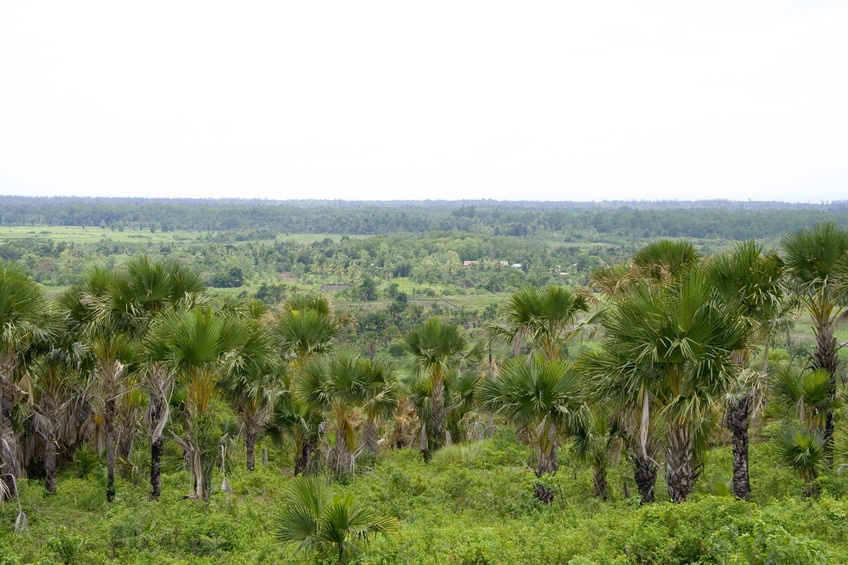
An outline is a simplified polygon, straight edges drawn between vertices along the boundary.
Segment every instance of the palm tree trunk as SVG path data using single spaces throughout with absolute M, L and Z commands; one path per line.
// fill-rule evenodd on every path
M 115 407 L 115 403 L 114 399 L 108 399 L 105 404 L 104 417 L 105 439 L 107 470 L 107 490 L 106 495 L 109 502 L 113 501 L 116 493 L 115 486 L 115 467 L 117 444 L 116 432 L 114 419 Z
M 15 480 L 10 479 L 17 479 L 19 475 L 16 455 L 17 445 L 12 423 L 12 418 L 15 389 L 11 371 L 7 372 L 8 367 L 5 361 L 0 369 L 3 373 L 0 377 L 0 422 L 0 476 L 7 487 L 10 497 L 16 496 Z
M 161 457 L 164 445 L 164 437 L 159 437 L 155 439 L 151 439 L 151 467 L 150 471 L 151 497 L 154 499 L 158 499 L 161 494 Z
M 149 417 L 151 436 L 151 462 L 150 473 L 151 495 L 152 499 L 158 499 L 161 494 L 161 457 L 164 444 L 164 438 L 156 432 L 160 427 L 164 403 L 162 398 L 155 392 L 151 392 L 150 397 Z
M 654 503 L 655 499 L 655 486 L 657 474 L 657 467 L 653 459 L 654 451 L 653 443 L 650 439 L 646 442 L 644 453 L 641 446 L 632 446 L 629 452 L 629 456 L 634 466 L 634 480 L 640 495 L 642 504 Z
M 340 414 L 336 426 L 336 434 L 333 458 L 333 470 L 336 475 L 340 476 L 345 474 L 349 475 L 353 473 L 353 457 L 344 432 L 343 428 L 346 418 Z
M 838 366 L 837 345 L 833 332 L 832 325 L 828 319 L 822 324 L 816 324 L 816 346 L 813 353 L 813 369 L 825 369 L 830 376 L 830 389 L 828 397 L 828 406 L 833 404 L 836 394 L 836 371 Z M 833 451 L 834 417 L 833 411 L 829 406 L 826 413 L 824 434 L 825 448 L 825 455 L 828 465 L 833 466 Z
M 748 457 L 749 456 L 748 439 L 749 417 L 751 401 L 751 395 L 749 394 L 742 398 L 733 402 L 728 409 L 726 420 L 732 435 L 733 467 L 733 491 L 735 496 L 743 500 L 748 500 L 750 491 Z
M 670 427 L 667 439 L 666 460 L 666 480 L 670 497 L 675 504 L 683 503 L 693 489 L 699 473 L 696 469 L 694 443 L 690 427 L 684 423 L 672 423 Z
M 244 440 L 246 451 L 246 465 L 249 472 L 253 471 L 255 467 L 255 446 L 258 435 L 258 431 L 250 426 L 246 426 Z
M 56 491 L 55 469 L 56 467 L 56 446 L 55 433 L 52 431 L 44 436 L 45 446 L 44 462 L 45 468 L 45 487 L 48 495 L 53 495 Z
M 294 475 L 305 474 L 309 469 L 311 461 L 311 457 L 316 448 L 316 443 L 314 439 L 310 437 L 307 437 L 302 440 L 299 451 L 296 456 L 295 459 Z
M 362 431 L 363 437 L 363 442 L 368 452 L 376 459 L 378 452 L 378 444 L 377 440 L 378 432 L 376 420 L 373 416 L 369 416 L 363 425 Z
M 444 445 L 445 398 L 444 380 L 439 375 L 434 378 L 432 397 L 432 408 L 430 416 L 430 424 L 428 429 L 429 435 L 429 451 L 436 451 Z
M 601 464 L 595 464 L 593 467 L 593 473 L 594 493 L 596 497 L 602 500 L 607 500 L 607 471 L 605 466 Z

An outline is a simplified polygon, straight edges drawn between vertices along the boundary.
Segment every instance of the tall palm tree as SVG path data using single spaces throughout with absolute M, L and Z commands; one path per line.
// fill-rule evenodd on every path
M 560 286 L 550 286 L 540 290 L 530 287 L 525 287 L 512 295 L 504 308 L 505 316 L 505 324 L 494 327 L 495 333 L 504 337 L 513 344 L 517 352 L 523 343 L 527 343 L 547 360 L 559 359 L 565 343 L 581 329 L 578 318 L 582 314 L 588 313 L 590 306 L 590 296 L 584 292 L 575 292 Z
M 79 349 L 79 344 L 68 341 L 65 347 L 55 347 L 43 355 L 30 369 L 30 386 L 26 387 L 34 423 L 33 429 L 42 439 L 44 446 L 45 486 L 48 496 L 56 493 L 55 473 L 57 449 L 62 442 L 74 435 L 71 409 L 75 394 L 75 381 L 80 373 L 80 363 L 84 355 Z
M 139 339 L 143 339 L 155 319 L 164 309 L 186 307 L 202 303 L 205 283 L 195 270 L 174 260 L 152 260 L 148 255 L 136 255 L 127 260 L 119 271 L 116 278 L 116 292 L 121 295 L 131 304 L 132 317 L 132 333 Z M 150 438 L 151 458 L 150 477 L 152 498 L 159 498 L 161 491 L 161 480 L 160 475 L 161 457 L 164 446 L 164 429 L 170 417 L 169 401 L 174 385 L 174 374 L 163 361 L 154 362 L 145 357 L 143 366 L 139 373 L 139 386 L 148 396 L 146 419 Z
M 790 233 L 781 242 L 782 256 L 789 278 L 790 288 L 810 316 L 816 340 L 816 345 L 812 355 L 812 368 L 826 370 L 831 377 L 829 397 L 832 402 L 836 395 L 836 372 L 838 365 L 837 345 L 834 333 L 837 326 L 845 320 L 848 303 L 848 231 L 837 227 L 832 223 L 821 223 L 812 227 Z M 827 410 L 824 437 L 828 461 L 832 463 L 833 449 L 834 415 L 833 410 Z
M 347 313 L 335 314 L 330 297 L 318 294 L 314 295 L 291 297 L 282 304 L 280 312 L 273 319 L 271 334 L 279 354 L 295 371 L 310 359 L 331 352 L 344 328 L 356 328 L 356 319 Z M 273 423 L 267 428 L 270 434 L 278 438 L 285 430 L 296 438 L 295 474 L 309 470 L 320 432 L 317 427 L 322 421 L 315 416 L 315 407 L 301 401 L 295 396 L 291 380 L 282 392 L 279 408 L 274 410 Z M 305 425 L 315 425 L 314 429 L 301 429 Z
M 356 320 L 347 313 L 335 315 L 330 298 L 323 295 L 314 295 L 302 297 L 293 297 L 284 302 L 272 332 L 277 342 L 281 355 L 297 366 L 313 355 L 330 352 L 336 339 L 345 327 L 356 327 Z
M 394 372 L 390 366 L 377 361 L 367 364 L 365 377 L 367 382 L 366 397 L 363 407 L 365 418 L 362 428 L 363 442 L 369 453 L 375 458 L 378 454 L 378 435 L 379 421 L 384 418 L 392 417 L 398 405 L 398 391 Z
M 20 363 L 26 351 L 36 341 L 46 341 L 51 337 L 50 302 L 42 289 L 33 279 L 17 266 L 7 262 L 0 265 L 0 323 L 2 327 L 0 334 L 0 482 L 5 482 L 11 497 L 16 495 L 15 479 L 20 475 L 17 459 L 17 443 L 12 424 L 12 418 L 16 396 L 16 382 Z
M 743 320 L 750 325 L 756 337 L 767 345 L 763 356 L 768 356 L 768 344 L 774 330 L 776 322 L 784 314 L 785 304 L 782 263 L 774 253 L 763 253 L 762 247 L 751 240 L 734 245 L 732 252 L 715 255 L 707 262 L 707 272 L 721 299 L 734 309 Z M 733 436 L 733 488 L 735 496 L 747 501 L 750 490 L 748 467 L 748 427 L 757 383 L 763 383 L 749 369 L 750 348 L 733 352 L 731 357 L 740 377 L 736 380 L 739 385 L 729 399 L 725 420 Z
M 557 441 L 568 433 L 579 413 L 581 404 L 581 390 L 579 380 L 568 364 L 560 360 L 546 361 L 536 358 L 527 363 L 514 357 L 506 363 L 498 374 L 483 382 L 479 395 L 480 402 L 488 408 L 501 413 L 510 421 L 525 430 L 536 453 L 536 477 L 554 473 L 557 469 L 554 447 Z M 538 497 L 548 504 L 552 501 L 554 495 L 538 482 L 535 489 Z
M 678 504 L 689 495 L 700 472 L 699 444 L 705 439 L 705 428 L 713 418 L 717 400 L 723 395 L 732 379 L 731 352 L 746 349 L 749 338 L 749 328 L 723 303 L 715 299 L 714 290 L 706 276 L 699 272 L 689 272 L 676 284 L 650 286 L 646 283 L 638 283 L 616 299 L 604 320 L 604 337 L 601 350 L 586 357 L 584 366 L 599 391 L 619 401 L 633 412 L 641 410 L 639 435 L 643 454 L 646 450 L 653 412 L 659 411 L 665 430 L 666 447 L 665 476 L 671 499 Z
M 115 273 L 99 267 L 94 267 L 88 271 L 82 282 L 73 286 L 60 296 L 59 301 L 62 314 L 69 330 L 76 335 L 81 335 L 95 360 L 95 367 L 89 387 L 91 393 L 85 396 L 92 401 L 89 429 L 101 428 L 104 437 L 107 463 L 107 500 L 111 501 L 115 495 L 114 470 L 117 446 L 116 408 L 120 398 L 129 392 L 128 387 L 129 369 L 136 357 L 136 343 L 138 319 L 131 295 L 124 291 L 122 283 Z
M 405 339 L 406 348 L 413 355 L 417 370 L 428 377 L 432 387 L 429 415 L 426 428 L 427 448 L 422 450 L 425 460 L 429 459 L 430 454 L 443 446 L 445 442 L 445 380 L 451 371 L 468 356 L 475 356 L 479 354 L 479 347 L 470 345 L 462 330 L 456 325 L 446 323 L 435 317 L 431 317 L 408 333 Z
M 195 307 L 189 310 L 168 310 L 158 316 L 151 326 L 145 345 L 149 360 L 154 363 L 163 362 L 178 375 L 187 391 L 186 408 L 185 437 L 177 439 L 190 457 L 190 466 L 194 482 L 194 498 L 208 500 L 212 475 L 215 468 L 220 436 L 217 432 L 212 407 L 217 394 L 218 381 L 229 369 L 225 362 L 249 339 L 249 334 L 236 320 L 216 315 L 209 308 Z
M 603 265 L 595 268 L 589 275 L 592 286 L 603 293 L 607 298 L 612 298 L 621 294 L 635 284 L 644 283 L 652 286 L 672 283 L 679 280 L 688 271 L 699 266 L 703 257 L 689 241 L 664 239 L 653 242 L 641 248 L 628 263 L 609 266 Z

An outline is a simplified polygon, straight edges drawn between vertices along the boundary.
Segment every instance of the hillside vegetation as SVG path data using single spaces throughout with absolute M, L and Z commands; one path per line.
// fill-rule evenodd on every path
M 0 281 L 0 563 L 201 562 L 240 563 L 848 563 L 848 428 L 845 424 L 845 320 L 848 310 L 848 231 L 833 222 L 812 223 L 743 241 L 720 229 L 705 239 L 659 239 L 648 233 L 626 238 L 625 223 L 603 232 L 574 220 L 583 213 L 619 220 L 620 209 L 552 210 L 465 204 L 461 207 L 373 207 L 381 213 L 473 222 L 458 231 L 382 234 L 284 234 L 262 213 L 279 214 L 286 206 L 207 206 L 255 222 L 230 231 L 190 227 L 197 209 L 178 202 L 150 205 L 189 211 L 181 231 L 158 224 L 130 225 L 128 206 L 147 218 L 146 204 L 69 202 L 74 215 L 111 210 L 116 216 L 98 226 L 61 225 L 53 202 L 23 200 L 16 213 L 44 212 L 40 225 L 5 227 Z M 498 216 L 528 227 L 525 234 L 496 234 Z M 353 223 L 365 221 L 358 208 L 330 207 Z M 705 214 L 713 210 L 642 210 L 635 206 L 630 213 Z M 292 218 L 308 219 L 315 207 L 290 205 Z M 551 215 L 574 214 L 556 228 L 538 223 Z M 785 211 L 799 214 L 843 214 L 837 208 Z M 749 219 L 783 211 L 736 210 Z

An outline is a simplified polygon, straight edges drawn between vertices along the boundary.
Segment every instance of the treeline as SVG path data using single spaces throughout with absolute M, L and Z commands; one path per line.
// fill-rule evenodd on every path
M 677 237 L 738 239 L 779 237 L 787 231 L 825 221 L 845 224 L 848 219 L 848 203 L 841 201 L 817 206 L 779 203 L 742 203 L 715 201 L 700 203 L 661 203 L 622 202 L 613 208 L 607 203 L 548 203 L 478 201 L 466 203 L 422 202 L 368 203 L 307 201 L 256 201 L 36 198 L 0 196 L 0 225 L 99 226 L 134 229 L 215 231 L 232 230 L 266 230 L 270 233 L 322 233 L 367 235 L 397 233 L 422 233 L 430 231 L 464 231 L 479 234 L 525 236 L 554 234 L 579 239 L 601 236 L 637 238 Z

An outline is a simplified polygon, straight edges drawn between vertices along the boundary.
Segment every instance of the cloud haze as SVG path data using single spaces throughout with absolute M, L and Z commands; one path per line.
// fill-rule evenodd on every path
M 79 2 L 5 2 L 0 9 L 0 194 L 45 195 L 387 199 L 468 198 L 569 200 L 718 198 L 816 201 L 848 198 L 848 2 L 463 2 Z

